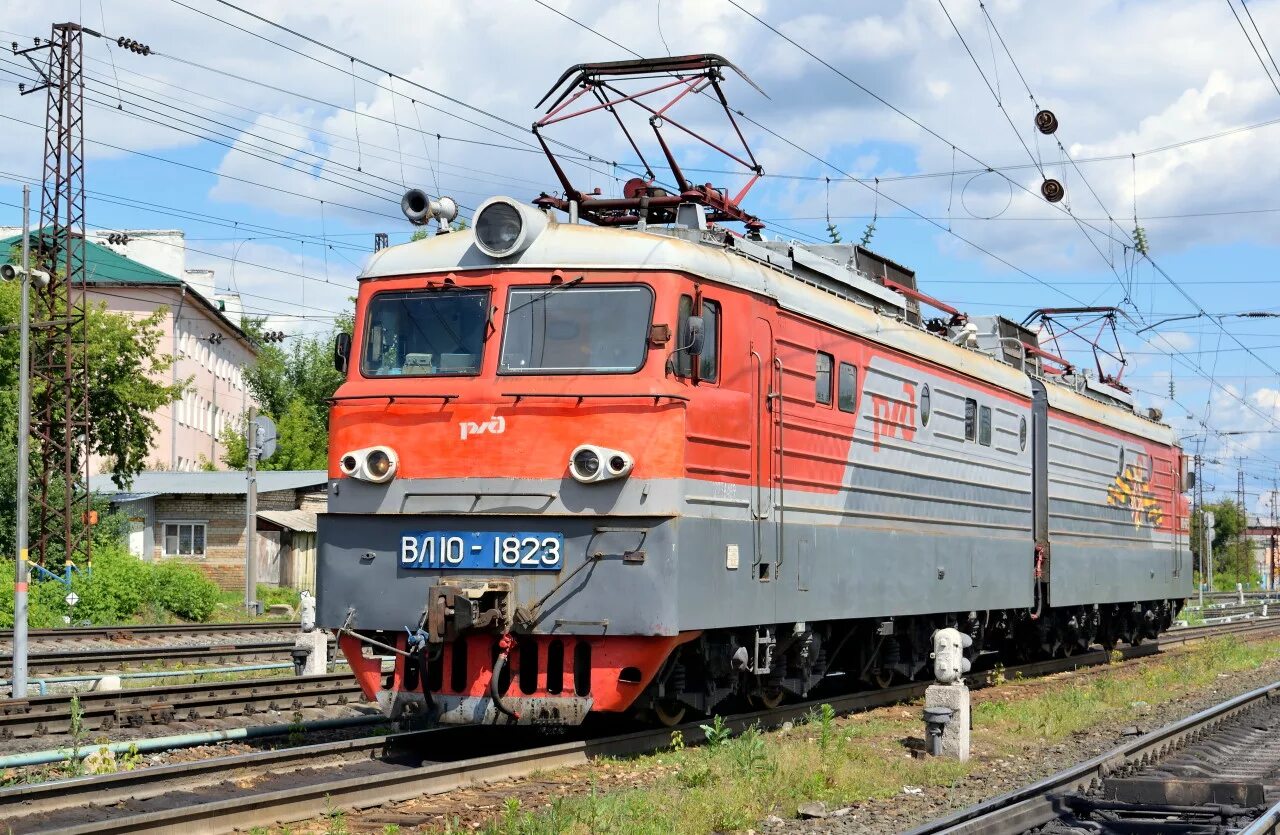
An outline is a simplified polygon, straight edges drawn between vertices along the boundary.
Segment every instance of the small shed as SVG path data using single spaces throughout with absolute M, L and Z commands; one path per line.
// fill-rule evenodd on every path
M 197 565 L 224 589 L 239 589 L 244 583 L 247 482 L 245 473 L 236 471 L 146 471 L 135 477 L 127 490 L 118 490 L 107 474 L 90 478 L 90 489 L 129 517 L 129 551 L 143 560 L 180 559 Z M 314 591 L 316 514 L 326 509 L 327 472 L 319 471 L 258 471 L 258 505 L 255 533 L 257 541 L 257 581 L 269 585 L 283 585 Z

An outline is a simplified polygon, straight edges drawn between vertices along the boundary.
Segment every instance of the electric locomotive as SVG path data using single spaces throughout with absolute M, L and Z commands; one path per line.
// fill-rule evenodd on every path
M 997 316 L 969 317 L 920 291 L 913 272 L 861 246 L 768 240 L 735 196 L 685 179 L 660 130 L 672 122 L 665 107 L 653 125 L 677 188 L 637 177 L 614 199 L 576 190 L 556 164 L 565 191 L 527 203 L 496 196 L 477 208 L 472 228 L 452 232 L 453 203 L 411 190 L 402 206 L 412 221 L 438 223 L 438 235 L 377 252 L 361 276 L 353 333 L 335 346 L 335 361 L 347 376 L 334 398 L 330 421 L 329 509 L 318 522 L 318 624 L 334 629 L 364 693 L 392 716 L 418 711 L 444 723 L 577 724 L 590 712 L 646 712 L 669 724 L 735 696 L 768 707 L 837 675 L 882 686 L 924 673 L 934 629 L 956 625 L 982 648 L 1032 656 L 1143 640 L 1168 627 L 1190 589 L 1186 460 L 1158 414 L 1139 414 L 1119 381 L 1086 374 L 1042 344 L 1032 328 Z M 730 63 L 716 56 L 580 65 L 535 131 L 567 118 L 580 97 L 627 102 L 622 78 L 668 76 L 676 96 L 719 89 Z

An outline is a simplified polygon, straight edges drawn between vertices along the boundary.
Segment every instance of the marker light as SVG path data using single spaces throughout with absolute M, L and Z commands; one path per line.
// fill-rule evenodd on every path
M 594 445 L 585 444 L 575 448 L 570 457 L 569 470 L 574 479 L 582 483 L 590 483 L 623 478 L 633 470 L 634 461 L 630 455 L 624 452 Z

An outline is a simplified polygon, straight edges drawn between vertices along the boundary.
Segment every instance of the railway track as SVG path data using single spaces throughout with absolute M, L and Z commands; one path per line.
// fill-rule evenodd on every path
M 331 675 L 231 681 L 132 689 L 110 692 L 86 692 L 78 695 L 81 727 L 84 732 L 110 731 L 121 729 L 171 725 L 204 720 L 238 717 L 250 718 L 257 714 L 272 712 L 290 713 L 307 708 L 363 703 L 363 696 L 350 674 L 345 671 Z M 0 740 L 8 740 L 65 735 L 71 731 L 73 710 L 71 698 L 59 695 L 0 701 Z
M 155 625 L 136 625 L 93 627 L 63 627 L 48 629 L 31 629 L 28 636 L 31 641 L 46 640 L 68 641 L 73 640 L 124 641 L 175 637 L 215 637 L 231 633 L 256 634 L 274 634 L 299 631 L 300 623 L 295 622 L 255 622 Z M 2 629 L 0 633 L 0 644 L 7 648 L 11 643 L 13 635 L 11 629 Z
M 588 735 L 551 745 L 499 751 L 507 741 L 537 739 L 527 733 L 511 738 L 505 728 L 448 728 L 346 741 L 150 768 L 135 772 L 0 790 L 0 823 L 16 833 L 44 831 L 71 833 L 173 832 L 195 835 L 274 825 L 313 818 L 329 807 L 361 808 L 449 791 L 461 786 L 528 775 L 536 771 L 583 764 L 593 757 L 636 755 L 669 746 L 672 730 L 679 730 L 690 744 L 704 740 L 700 720 L 677 727 L 604 736 Z M 850 713 L 921 698 L 928 683 L 918 682 L 882 690 L 827 697 L 729 718 L 725 724 L 738 731 L 757 723 L 768 727 L 801 719 L 820 704 L 830 704 L 838 713 Z M 1252 636 L 1280 631 L 1280 621 L 1177 630 L 1155 642 L 1118 650 L 1125 660 L 1154 655 L 1162 648 L 1192 643 L 1226 634 Z M 1095 652 L 1007 668 L 1005 675 L 1031 677 L 1102 665 L 1113 660 L 1108 652 Z M 474 735 L 501 731 L 499 740 L 477 741 Z M 468 755 L 464 760 L 442 757 L 442 751 Z M 984 686 L 986 676 L 973 675 L 975 689 Z M 424 752 L 435 759 L 423 762 Z
M 264 658 L 287 658 L 294 642 L 255 642 L 214 645 L 154 648 L 150 647 L 125 648 L 112 651 L 77 650 L 61 652 L 39 652 L 28 657 L 28 673 L 33 678 L 55 675 L 92 672 L 121 672 L 146 668 L 215 663 L 259 662 Z M 3 654 L 0 658 L 0 676 L 7 678 L 12 674 L 12 657 Z
M 1061 835 L 1072 833 L 1194 833 L 1229 832 L 1256 835 L 1275 832 L 1280 824 L 1280 747 L 1273 742 L 1280 729 L 1280 681 L 1225 702 L 1139 738 L 1046 779 L 912 830 L 909 835 Z
M 81 649 L 33 653 L 28 659 L 28 671 L 31 678 L 82 673 L 112 673 L 146 669 L 164 669 L 181 667 L 259 663 L 288 660 L 294 645 L 293 640 L 283 641 L 237 641 L 215 645 L 164 647 L 140 646 L 107 650 Z M 9 678 L 12 672 L 12 656 L 0 654 L 0 678 Z

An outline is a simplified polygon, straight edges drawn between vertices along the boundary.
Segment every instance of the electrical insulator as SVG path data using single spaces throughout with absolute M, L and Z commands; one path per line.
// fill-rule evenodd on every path
M 109 233 L 107 236 L 108 243 L 114 245 L 125 245 L 129 243 L 129 236 L 125 233 Z
M 222 334 L 215 332 L 208 337 L 208 341 L 212 344 L 216 345 L 221 343 L 223 339 Z
M 1035 118 L 1035 124 L 1037 128 L 1042 134 L 1049 135 L 1054 134 L 1059 127 L 1059 123 L 1055 114 L 1051 110 L 1043 109 L 1036 113 Z
M 374 251 L 376 252 L 386 248 L 389 244 L 389 237 L 387 233 L 378 232 L 374 236 Z
M 151 50 L 148 45 L 142 44 L 135 40 L 122 37 L 118 37 L 116 42 L 118 46 L 144 56 L 151 54 Z
M 1055 179 L 1050 178 L 1046 178 L 1041 185 L 1041 193 L 1046 200 L 1051 203 L 1056 203 L 1061 201 L 1065 194 L 1064 188 L 1060 182 Z

